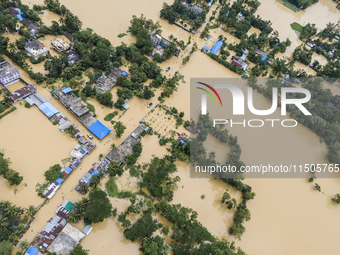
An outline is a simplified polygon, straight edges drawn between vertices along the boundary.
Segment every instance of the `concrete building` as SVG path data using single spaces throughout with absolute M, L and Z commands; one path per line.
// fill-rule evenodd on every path
M 117 81 L 118 77 L 123 76 L 121 75 L 125 76 L 129 75 L 126 72 L 119 68 L 116 67 L 112 69 L 109 75 L 110 76 L 102 75 L 96 80 L 96 84 L 95 86 L 97 90 L 98 91 L 103 93 L 110 90 L 117 85 Z
M 63 86 L 53 91 L 53 96 L 56 98 L 68 109 L 87 127 L 88 127 L 93 123 L 97 121 L 89 111 L 89 110 L 81 101 L 72 91 Z
M 62 230 L 56 239 L 51 243 L 47 249 L 48 251 L 52 253 L 54 252 L 59 255 L 68 255 L 79 242 L 85 237 L 85 234 L 78 229 L 74 227 L 69 224 L 66 224 L 66 225 Z
M 51 49 L 59 53 L 59 54 L 64 51 L 66 51 L 70 49 L 70 44 L 69 44 L 61 39 L 62 38 L 56 38 L 55 40 L 51 40 Z
M 19 81 L 20 77 L 20 75 L 18 69 L 16 68 L 10 63 L 7 60 L 0 63 L 0 82 L 3 86 L 7 86 L 15 82 Z
M 25 49 L 27 53 L 28 56 L 37 59 L 41 56 L 46 56 L 48 52 L 47 48 L 39 41 L 36 39 L 30 39 L 29 41 L 25 43 Z
M 133 149 L 136 144 L 141 140 L 139 137 L 145 130 L 146 132 L 147 126 L 144 124 L 140 124 L 131 134 L 131 135 L 126 138 L 122 144 L 115 149 L 110 151 L 107 155 L 106 158 L 110 161 L 115 160 L 118 164 L 122 165 L 125 164 L 128 155 L 133 154 Z

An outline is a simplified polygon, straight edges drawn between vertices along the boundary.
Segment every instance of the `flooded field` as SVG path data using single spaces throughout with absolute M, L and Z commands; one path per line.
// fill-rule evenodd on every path
M 340 225 L 338 218 L 340 208 L 332 204 L 328 196 L 338 193 L 340 179 L 316 179 L 325 195 L 312 189 L 305 179 L 246 179 L 246 183 L 252 186 L 256 196 L 254 200 L 247 203 L 253 218 L 245 224 L 246 232 L 241 240 L 235 243 L 250 255 L 321 254 L 337 254 Z M 0 182 L 2 186 L 1 199 L 8 199 L 21 206 L 33 205 L 37 206 L 44 201 L 36 195 L 35 185 L 44 181 L 43 173 L 52 165 L 58 163 L 68 155 L 77 142 L 66 134 L 61 132 L 35 107 L 28 109 L 16 102 L 17 110 L 0 120 L 0 146 L 12 160 L 12 168 L 24 176 L 23 182 L 16 191 L 1 177 Z M 326 151 L 324 144 L 320 144 L 317 136 L 302 125 L 298 125 L 295 129 L 284 134 L 271 132 L 267 130 L 257 131 L 234 129 L 229 132 L 237 136 L 242 150 L 241 160 L 248 164 L 260 163 L 268 158 L 275 164 L 291 163 L 296 161 L 326 163 L 325 157 Z M 164 38 L 172 34 L 180 40 L 188 41 L 189 33 L 158 18 L 163 1 L 148 0 L 144 1 L 127 0 L 123 12 L 119 9 L 114 1 L 71 1 L 61 0 L 61 2 L 83 21 L 83 28 L 90 27 L 98 34 L 110 40 L 113 45 L 117 45 L 121 42 L 130 43 L 135 39 L 128 35 L 118 39 L 117 34 L 126 32 L 132 15 L 139 16 L 142 12 L 146 17 L 161 22 Z M 233 213 L 220 203 L 224 190 L 229 188 L 231 195 L 239 200 L 241 195 L 220 180 L 190 178 L 189 167 L 184 163 L 178 163 L 178 172 L 174 174 L 180 176 L 181 180 L 175 193 L 172 203 L 180 203 L 184 206 L 192 208 L 198 212 L 198 220 L 215 235 L 233 240 L 228 233 Z M 77 201 L 83 196 L 73 189 L 80 178 L 98 159 L 99 154 L 107 154 L 113 142 L 118 146 L 137 126 L 139 121 L 150 111 L 145 100 L 136 97 L 128 101 L 130 108 L 120 119 L 127 127 L 122 137 L 117 139 L 113 130 L 102 142 L 94 138 L 97 147 L 68 178 L 51 201 L 40 210 L 28 233 L 22 239 L 32 240 L 38 232 L 42 230 L 48 220 L 55 215 L 55 210 L 64 200 Z M 295 21 L 303 25 L 309 22 L 316 23 L 318 28 L 322 28 L 329 22 L 337 22 L 340 14 L 333 1 L 323 0 L 304 11 L 294 13 L 274 0 L 262 1 L 257 13 L 265 20 L 271 20 L 273 28 L 278 31 L 281 40 L 289 37 L 293 45 L 286 50 L 288 57 L 301 42 L 289 24 Z M 180 83 L 178 90 L 165 101 L 166 105 L 185 112 L 184 120 L 190 118 L 190 107 L 189 94 L 190 78 L 203 77 L 237 78 L 237 75 L 198 51 L 191 55 L 191 60 L 183 66 L 181 60 L 173 57 L 160 65 L 164 71 L 170 65 L 171 69 L 167 75 L 171 75 L 177 70 L 184 75 L 185 83 Z M 93 225 L 94 229 L 82 242 L 83 247 L 90 250 L 91 255 L 99 254 L 108 255 L 114 250 L 124 254 L 139 254 L 139 245 L 125 239 L 117 220 L 108 219 L 101 223 Z M 143 151 L 138 163 L 149 162 L 153 154 L 160 157 L 167 153 L 166 148 L 158 145 L 158 138 L 154 136 L 147 136 L 142 139 Z M 37 90 L 61 112 L 78 126 L 85 135 L 89 132 L 77 121 L 73 115 L 51 96 L 50 92 L 41 85 Z M 204 45 L 212 47 L 217 36 L 222 34 L 228 38 L 228 42 L 238 40 L 218 28 L 209 32 L 215 37 L 206 42 L 197 35 L 192 36 L 200 48 Z M 113 110 L 101 105 L 94 99 L 87 101 L 95 106 L 97 118 L 112 129 L 111 124 L 102 120 Z M 113 207 L 117 207 L 119 212 L 124 211 L 129 204 L 126 200 L 111 198 Z M 255 94 L 256 99 L 265 110 L 270 107 L 270 101 L 261 95 Z M 46 12 L 41 16 L 46 25 L 59 16 L 52 13 Z M 147 101 L 157 105 L 160 91 L 157 90 L 155 97 Z M 25 4 L 42 4 L 41 0 L 23 0 Z M 44 72 L 42 63 L 33 66 L 34 71 Z M 20 70 L 21 75 L 28 83 L 32 82 L 24 71 Z M 44 45 L 48 47 L 49 40 L 56 37 L 45 37 Z M 18 38 L 18 34 L 9 35 L 11 42 Z M 308 67 L 296 64 L 297 68 L 308 68 L 308 73 L 314 73 Z M 339 91 L 339 88 L 330 84 L 331 91 Z M 112 91 L 114 101 L 117 97 L 115 87 Z M 176 131 L 181 134 L 186 130 L 182 127 Z M 82 230 L 83 226 L 80 222 L 77 226 Z M 201 195 L 205 195 L 205 199 L 201 199 Z M 113 120 L 119 120 L 117 115 Z M 251 32 L 258 32 L 252 28 Z

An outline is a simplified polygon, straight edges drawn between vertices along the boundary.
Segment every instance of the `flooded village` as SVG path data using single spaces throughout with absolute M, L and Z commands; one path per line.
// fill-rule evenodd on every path
M 243 40 L 222 24 L 208 30 L 210 35 L 202 39 L 207 24 L 215 24 L 224 1 L 202 1 L 191 8 L 185 0 L 183 5 L 197 15 L 203 12 L 202 6 L 210 4 L 204 23 L 193 31 L 179 22 L 175 25 L 160 17 L 164 1 L 127 1 L 123 12 L 117 8 L 115 2 L 68 1 L 60 0 L 61 4 L 82 21 L 81 32 L 63 30 L 71 23 L 60 23 L 60 18 L 65 18 L 65 12 L 52 8 L 55 1 L 45 1 L 45 5 L 49 3 L 50 9 L 33 8 L 44 4 L 42 0 L 21 1 L 35 10 L 42 22 L 38 22 L 33 14 L 25 15 L 18 7 L 9 9 L 8 13 L 19 20 L 23 28 L 3 29 L 2 37 L 9 39 L 7 48 L 8 54 L 1 53 L 0 70 L 1 100 L 11 100 L 0 115 L 0 152 L 11 161 L 10 167 L 24 178 L 19 185 L 11 185 L 2 173 L 0 179 L 1 191 L 0 200 L 8 201 L 23 208 L 36 208 L 22 230 L 12 229 L 19 236 L 17 240 L 8 238 L 14 245 L 9 254 L 69 254 L 79 246 L 90 254 L 148 254 L 148 248 L 158 240 L 161 247 L 155 254 L 178 254 L 178 246 L 171 244 L 179 232 L 184 239 L 186 232 L 177 225 L 158 204 L 164 201 L 169 205 L 180 205 L 198 212 L 189 225 L 199 223 L 217 240 L 193 241 L 200 244 L 225 240 L 229 254 L 238 254 L 229 243 L 234 242 L 246 254 L 338 254 L 337 236 L 340 232 L 339 207 L 332 199 L 339 191 L 340 179 L 315 179 L 323 192 L 317 192 L 313 183 L 309 183 L 307 178 L 267 179 L 255 178 L 242 180 L 257 195 L 246 204 L 252 219 L 242 222 L 245 231 L 240 239 L 230 232 L 237 209 L 230 209 L 221 200 L 226 190 L 239 206 L 245 198 L 243 192 L 220 179 L 208 178 L 190 178 L 189 161 L 174 160 L 175 168 L 160 185 L 156 179 L 161 176 L 151 175 L 158 158 L 169 162 L 156 169 L 167 169 L 175 156 L 174 147 L 184 148 L 191 133 L 183 124 L 190 119 L 190 78 L 239 78 L 243 75 L 251 76 L 261 64 L 249 60 L 252 53 L 268 66 L 267 77 L 278 59 L 287 59 L 287 67 L 296 49 L 303 44 L 310 50 L 318 38 L 302 41 L 298 32 L 292 29 L 291 24 L 296 22 L 303 26 L 314 23 L 319 33 L 330 22 L 338 24 L 340 13 L 334 1 L 322 0 L 297 13 L 275 0 L 262 1 L 254 14 L 271 21 L 271 27 L 277 31 L 280 44 L 288 38 L 291 43 L 284 51 L 272 55 L 270 47 L 243 49 L 241 53 L 224 45 L 239 43 Z M 237 136 L 242 153 L 241 160 L 247 165 L 258 165 L 269 158 L 272 164 L 310 163 L 329 164 L 327 157 L 327 145 L 310 129 L 300 123 L 293 129 L 272 132 L 271 128 L 255 129 L 229 129 L 229 135 Z M 127 50 L 133 44 L 140 45 L 143 41 L 130 29 L 132 16 L 142 15 L 161 26 L 143 37 L 150 39 L 152 52 L 143 52 L 143 48 Z M 168 87 L 151 85 L 157 80 L 149 72 L 149 62 L 167 54 L 175 41 L 189 43 L 183 50 L 178 43 L 170 57 L 157 63 L 166 85 L 180 75 L 176 89 L 166 96 Z M 98 221 L 90 220 L 86 210 L 92 206 L 91 195 L 96 189 L 105 192 L 105 201 L 111 204 L 110 215 Z M 311 63 L 307 65 L 296 60 L 291 69 L 315 76 L 321 71 L 312 66 L 315 59 L 323 66 L 332 61 L 313 50 Z M 207 152 L 215 151 L 217 160 L 226 161 L 232 146 L 217 141 L 214 147 L 206 146 Z M 157 222 L 152 234 L 133 238 L 133 232 L 144 220 L 151 226 Z M 269 109 L 272 101 L 256 91 L 253 96 L 258 108 Z M 339 95 L 340 85 L 335 82 L 323 82 L 323 89 L 329 89 L 335 95 Z M 123 50 L 127 53 L 109 59 L 104 69 L 100 67 L 106 63 L 105 54 Z M 280 78 L 290 86 L 302 86 L 283 72 Z M 96 97 L 97 93 L 112 95 L 107 106 Z M 229 54 L 224 60 L 233 66 L 221 64 L 210 56 L 222 57 L 228 50 Z M 8 46 L 26 36 L 29 32 L 31 39 L 12 48 Z M 45 173 L 59 163 L 60 169 L 52 174 L 50 182 Z M 252 26 L 247 33 L 260 35 L 261 30 Z M 11 216 L 0 204 L 0 217 Z M 12 56 L 27 53 L 22 63 Z M 147 172 L 155 182 L 147 186 Z M 86 28 L 91 28 L 98 37 L 92 37 Z M 242 14 L 234 13 L 238 21 L 243 21 Z M 56 32 L 47 32 L 46 27 L 54 27 Z M 148 59 L 136 57 L 139 51 Z M 79 43 L 87 44 L 86 53 Z M 172 194 L 170 201 L 166 201 L 168 192 Z M 163 193 L 157 189 L 157 185 L 167 192 Z M 191 53 L 194 43 L 198 50 Z M 137 77 L 142 71 L 147 77 Z M 155 94 L 148 98 L 149 89 Z M 45 78 L 40 82 L 38 72 Z M 279 118 L 279 113 L 275 112 L 272 117 Z M 19 216 L 21 223 L 26 212 Z M 169 6 L 175 1 L 166 0 Z M 59 72 L 64 76 L 50 75 Z M 176 188 L 166 189 L 175 183 Z M 160 145 L 167 138 L 170 142 Z

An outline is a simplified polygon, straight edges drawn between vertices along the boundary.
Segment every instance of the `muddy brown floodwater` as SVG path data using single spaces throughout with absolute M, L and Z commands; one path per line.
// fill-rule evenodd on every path
M 337 254 L 339 246 L 340 223 L 338 219 L 340 208 L 332 204 L 328 196 L 339 192 L 340 179 L 327 179 L 317 180 L 325 194 L 314 191 L 305 179 L 248 179 L 244 181 L 252 186 L 257 195 L 248 205 L 252 215 L 251 221 L 245 223 L 246 231 L 241 241 L 235 241 L 246 252 L 251 255 L 322 254 Z M 28 109 L 16 102 L 18 109 L 0 121 L 0 146 L 12 160 L 12 167 L 25 177 L 15 194 L 13 189 L 0 177 L 1 191 L 0 198 L 12 200 L 16 205 L 27 206 L 31 204 L 38 206 L 43 200 L 37 197 L 34 189 L 35 183 L 44 181 L 43 173 L 50 166 L 57 163 L 68 156 L 76 141 L 60 131 L 35 107 Z M 163 1 L 151 0 L 142 1 L 130 0 L 124 1 L 123 11 L 117 7 L 117 1 L 61 0 L 61 2 L 83 21 L 83 28 L 90 27 L 98 34 L 108 39 L 115 45 L 121 42 L 130 43 L 135 39 L 128 35 L 118 39 L 117 34 L 126 32 L 132 15 L 140 16 L 142 12 L 146 17 L 160 22 L 163 28 L 163 36 L 168 37 L 171 33 L 180 40 L 188 41 L 189 33 L 158 18 Z M 247 164 L 261 161 L 271 155 L 273 162 L 278 164 L 298 161 L 326 163 L 324 158 L 326 151 L 324 144 L 320 144 L 317 136 L 300 124 L 291 132 L 285 135 L 256 131 L 232 130 L 231 133 L 238 136 L 242 151 L 241 159 Z M 198 212 L 198 220 L 216 236 L 235 240 L 227 234 L 234 214 L 219 203 L 225 189 L 229 187 L 231 195 L 239 200 L 241 195 L 222 181 L 209 179 L 194 179 L 189 177 L 188 164 L 178 163 L 178 172 L 174 174 L 182 177 L 178 189 L 175 193 L 173 203 L 180 203 L 184 206 L 192 208 Z M 107 154 L 112 143 L 119 145 L 136 127 L 139 121 L 149 112 L 145 100 L 135 98 L 129 101 L 130 108 L 119 120 L 128 126 L 122 138 L 116 139 L 113 132 L 102 141 L 94 138 L 97 148 L 85 158 L 81 165 L 65 182 L 50 202 L 40 210 L 24 239 L 32 240 L 38 231 L 42 230 L 48 220 L 55 215 L 55 209 L 65 200 L 76 201 L 82 198 L 73 188 L 84 173 L 90 169 L 92 164 L 97 161 L 100 153 Z M 301 42 L 289 24 L 296 21 L 303 25 L 308 22 L 315 23 L 321 29 L 329 22 L 338 22 L 339 12 L 332 1 L 323 0 L 302 12 L 294 13 L 274 0 L 262 1 L 257 13 L 264 19 L 272 21 L 274 30 L 278 30 L 281 39 L 290 38 L 292 45 L 285 55 L 289 56 Z M 177 70 L 185 76 L 185 83 L 181 83 L 178 90 L 164 103 L 185 112 L 185 119 L 190 118 L 189 95 L 190 78 L 197 77 L 234 77 L 238 76 L 200 52 L 195 52 L 188 63 L 183 66 L 180 59 L 174 57 L 160 65 L 164 70 L 169 66 L 171 75 Z M 108 219 L 101 223 L 93 225 L 94 229 L 82 242 L 83 247 L 90 250 L 91 255 L 100 254 L 105 255 L 114 254 L 139 254 L 138 244 L 126 240 L 116 220 Z M 157 136 L 147 137 L 142 139 L 143 149 L 139 162 L 149 162 L 152 155 L 161 156 L 168 152 L 164 148 L 159 146 Z M 40 85 L 37 90 L 87 135 L 85 128 L 56 100 L 52 98 L 49 92 Z M 95 106 L 98 119 L 102 121 L 106 114 L 113 111 L 100 105 L 94 100 L 88 101 Z M 129 205 L 128 201 L 111 198 L 112 204 L 121 212 Z M 54 19 L 59 20 L 59 16 L 46 11 L 42 18 L 48 25 Z M 199 49 L 204 45 L 213 46 L 214 40 L 203 41 L 196 34 L 192 39 L 197 41 Z M 259 107 L 269 108 L 269 100 L 257 94 L 255 99 L 259 101 Z M 26 4 L 42 4 L 41 0 L 22 0 Z M 44 72 L 42 64 L 33 65 L 34 70 Z M 224 32 L 220 29 L 210 33 L 215 37 Z M 26 74 L 20 69 L 21 74 L 27 82 L 32 82 Z M 158 90 L 156 96 L 149 101 L 157 105 Z M 16 34 L 8 36 L 13 40 L 19 38 Z M 228 40 L 239 41 L 227 34 Z M 112 92 L 116 98 L 115 88 Z M 254 28 L 250 32 L 258 32 Z M 108 122 L 103 122 L 111 128 Z M 205 199 L 200 198 L 204 193 Z M 79 222 L 78 227 L 84 226 Z

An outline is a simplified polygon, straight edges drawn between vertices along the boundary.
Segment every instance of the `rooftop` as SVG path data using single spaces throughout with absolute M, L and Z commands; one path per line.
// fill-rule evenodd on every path
M 31 84 L 29 85 L 24 87 L 17 90 L 11 94 L 11 98 L 15 103 L 18 100 L 28 96 L 36 91 L 36 88 L 32 85 Z
M 44 44 L 42 44 L 39 40 L 35 39 L 30 39 L 29 41 L 25 43 L 25 48 L 27 48 L 37 50 L 45 47 Z
M 139 135 L 143 133 L 147 127 L 145 124 L 140 124 L 135 130 L 132 134 L 127 137 L 122 144 L 115 149 L 110 151 L 107 155 L 106 158 L 111 161 L 114 160 L 120 164 L 121 164 L 125 163 L 127 156 L 133 153 L 133 149 L 136 144 L 140 141 Z
M 69 224 L 67 224 L 63 229 L 58 236 L 49 246 L 47 250 L 52 253 L 54 252 L 58 254 L 59 255 L 68 255 L 73 249 L 85 236 L 85 234 L 83 233 L 78 229 L 74 227 Z
M 13 72 L 18 71 L 18 69 L 14 67 L 11 63 L 6 60 L 6 61 L 1 62 L 0 65 L 0 77 L 2 77 L 6 75 L 11 74 Z

